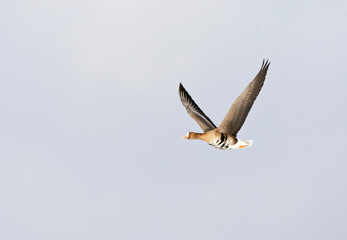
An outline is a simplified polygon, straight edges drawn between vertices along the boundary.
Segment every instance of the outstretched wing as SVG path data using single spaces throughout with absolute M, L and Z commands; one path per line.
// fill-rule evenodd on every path
M 216 127 L 214 124 L 204 113 L 198 106 L 184 88 L 182 84 L 180 82 L 179 89 L 179 94 L 181 101 L 183 105 L 186 109 L 188 113 L 199 125 L 203 130 L 205 132 L 215 129 Z
M 261 68 L 259 72 L 253 80 L 246 88 L 239 97 L 235 100 L 227 114 L 222 122 L 218 128 L 221 133 L 227 133 L 232 135 L 236 137 L 237 133 L 241 128 L 245 121 L 248 114 L 264 83 L 267 71 L 269 67 L 270 63 L 267 59 L 267 61 L 263 60 Z

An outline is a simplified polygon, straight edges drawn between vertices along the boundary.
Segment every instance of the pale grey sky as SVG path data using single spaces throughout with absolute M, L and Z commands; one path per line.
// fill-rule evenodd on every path
M 130 240 L 197 239 L 201 240 L 258 239 L 270 240 L 315 239 L 347 240 L 347 173 L 346 138 L 347 130 L 346 95 L 347 81 L 347 1 L 190 1 L 138 1 L 66 1 L 16 1 L 1 1 L 0 14 L 0 112 L 0 239 L 27 240 L 111 239 Z M 247 149 L 231 151 L 216 150 L 205 143 L 181 139 L 187 131 L 200 131 L 199 126 L 187 115 L 178 98 L 178 83 L 182 83 L 206 114 L 218 125 L 235 99 L 258 72 L 263 58 L 272 61 L 264 87 L 239 134 L 240 139 L 254 139 L 254 145 Z

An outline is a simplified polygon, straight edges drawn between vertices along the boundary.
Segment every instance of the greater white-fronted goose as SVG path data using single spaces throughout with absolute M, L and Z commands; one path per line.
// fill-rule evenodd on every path
M 264 83 L 266 74 L 271 62 L 263 60 L 261 68 L 259 72 L 253 80 L 245 89 L 240 96 L 236 99 L 219 127 L 216 127 L 214 123 L 207 117 L 190 96 L 181 83 L 179 86 L 179 95 L 182 103 L 191 117 L 197 122 L 204 132 L 204 133 L 189 132 L 183 137 L 187 139 L 198 139 L 206 142 L 213 147 L 224 150 L 238 149 L 252 146 L 253 140 L 240 140 L 237 138 L 237 134 L 245 121 L 248 114 Z

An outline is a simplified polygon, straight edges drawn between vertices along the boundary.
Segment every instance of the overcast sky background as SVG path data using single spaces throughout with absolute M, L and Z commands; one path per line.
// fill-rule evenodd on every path
M 214 239 L 317 239 L 347 239 L 347 157 L 346 153 L 347 115 L 347 1 L 254 1 L 181 1 L 141 0 L 118 1 L 43 1 L 2 1 L 0 5 L 0 207 L 0 239 L 28 240 L 89 239 L 207 240 Z M 206 114 L 218 125 L 233 102 L 258 72 L 263 58 L 270 59 L 271 63 L 265 84 L 238 136 L 242 139 L 254 139 L 253 147 L 247 149 L 230 151 L 217 150 L 203 142 L 181 139 L 187 131 L 201 131 L 182 106 L 178 96 L 178 86 L 180 81 Z

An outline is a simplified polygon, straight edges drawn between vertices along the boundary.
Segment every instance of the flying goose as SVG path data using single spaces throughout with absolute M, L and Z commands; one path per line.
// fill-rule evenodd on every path
M 207 117 L 190 96 L 181 83 L 179 86 L 179 95 L 182 103 L 191 117 L 197 122 L 204 132 L 202 133 L 189 132 L 182 138 L 191 139 L 198 139 L 206 142 L 213 147 L 224 150 L 238 149 L 252 146 L 253 140 L 240 140 L 237 138 L 237 134 L 245 121 L 248 114 L 263 85 L 270 62 L 263 60 L 261 68 L 259 72 L 253 80 L 245 89 L 240 96 L 236 99 L 219 127 L 216 127 L 214 123 Z

